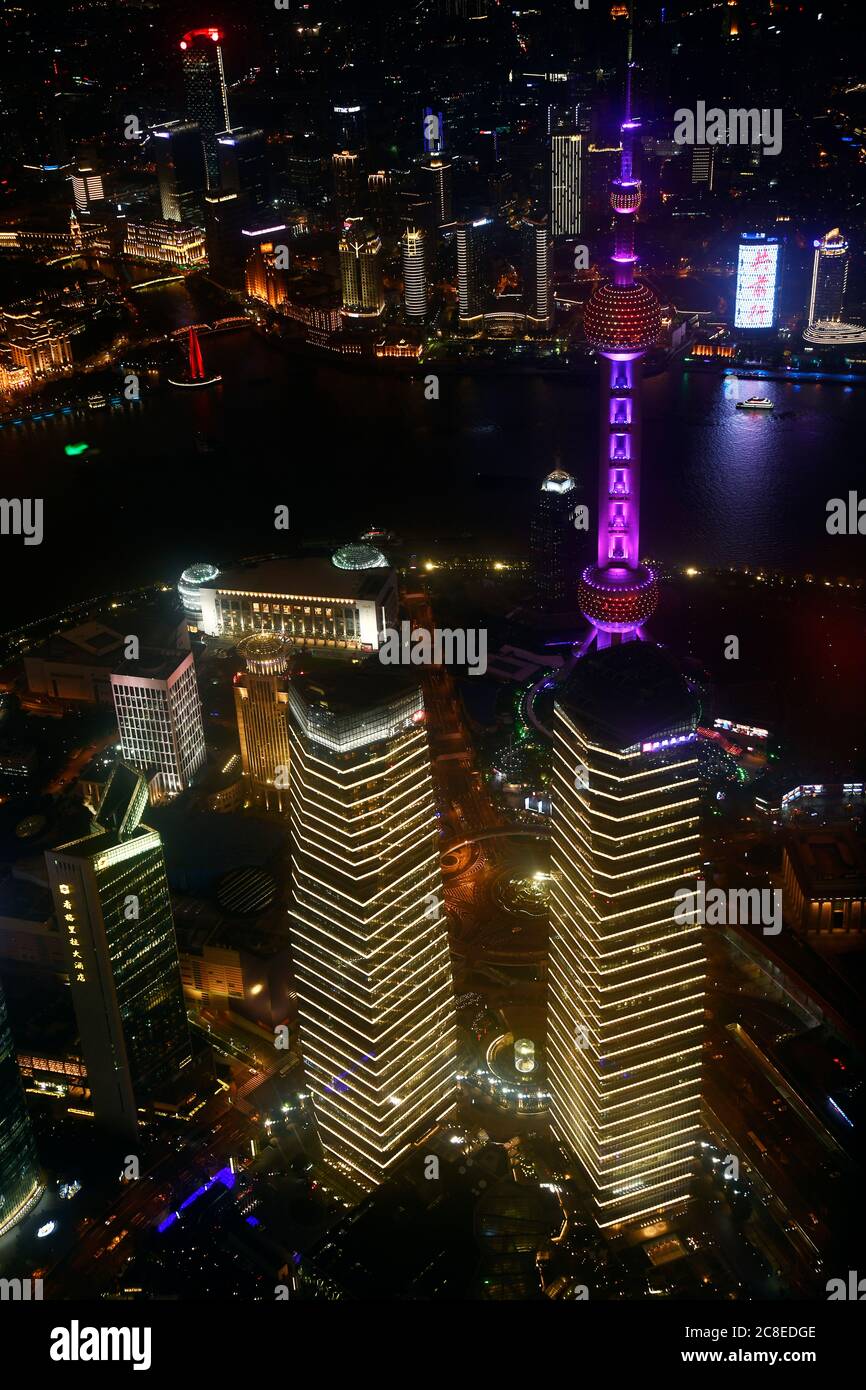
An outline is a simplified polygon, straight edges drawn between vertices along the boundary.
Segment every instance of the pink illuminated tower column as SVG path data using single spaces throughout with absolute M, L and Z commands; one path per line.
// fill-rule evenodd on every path
M 658 586 L 655 574 L 640 562 L 641 369 L 643 356 L 657 339 L 662 325 L 659 299 L 647 285 L 635 280 L 634 221 L 641 199 L 641 181 L 633 176 L 632 156 L 634 135 L 641 122 L 631 117 L 631 67 L 629 63 L 625 122 L 622 126 L 621 176 L 612 181 L 610 197 L 616 220 L 612 275 L 597 286 L 585 308 L 585 336 L 602 358 L 598 536 L 597 562 L 583 572 L 579 587 L 579 604 L 592 627 L 581 651 L 595 643 L 600 648 L 642 636 L 641 628 L 657 607 Z

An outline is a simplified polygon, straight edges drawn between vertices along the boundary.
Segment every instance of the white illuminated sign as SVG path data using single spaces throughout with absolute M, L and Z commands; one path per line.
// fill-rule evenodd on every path
M 758 242 L 741 242 L 739 249 L 735 311 L 735 327 L 756 329 L 773 327 L 778 267 L 779 243 Z

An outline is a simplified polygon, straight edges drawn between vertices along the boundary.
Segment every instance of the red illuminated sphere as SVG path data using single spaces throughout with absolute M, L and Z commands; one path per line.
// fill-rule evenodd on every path
M 655 343 L 661 331 L 661 307 L 655 294 L 646 284 L 639 282 L 624 286 L 618 286 L 604 280 L 596 289 L 587 304 L 584 316 L 585 338 L 599 351 L 644 351 Z

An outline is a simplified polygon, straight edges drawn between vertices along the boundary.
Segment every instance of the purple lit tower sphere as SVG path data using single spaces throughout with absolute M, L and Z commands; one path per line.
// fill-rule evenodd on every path
M 631 67 L 629 63 L 626 115 L 622 128 L 621 174 L 611 182 L 611 205 L 617 216 L 612 276 L 598 284 L 587 305 L 584 320 L 586 337 L 602 358 L 598 549 L 597 562 L 583 572 L 579 586 L 579 604 L 591 627 L 582 652 L 594 643 L 600 648 L 642 636 L 641 628 L 657 607 L 658 587 L 656 576 L 639 558 L 641 361 L 658 337 L 662 326 L 659 299 L 647 285 L 635 280 L 634 219 L 641 200 L 641 183 L 632 174 L 633 139 L 640 122 L 631 117 Z

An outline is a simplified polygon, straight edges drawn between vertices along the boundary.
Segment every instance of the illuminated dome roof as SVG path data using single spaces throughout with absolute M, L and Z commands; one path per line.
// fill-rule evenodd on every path
M 196 563 L 185 569 L 181 576 L 180 581 L 181 585 L 199 585 L 207 583 L 219 576 L 219 570 L 210 563 Z
M 586 339 L 599 351 L 644 351 L 655 343 L 661 331 L 661 307 L 655 294 L 646 284 L 639 282 L 624 286 L 616 286 L 609 281 L 603 281 L 593 293 L 585 309 L 584 326 Z
M 575 485 L 573 477 L 562 469 L 555 469 L 549 473 L 542 484 L 541 491 L 546 492 L 553 492 L 562 493 L 572 490 Z
M 255 633 L 241 640 L 237 645 L 238 652 L 244 657 L 248 670 L 257 674 L 267 675 L 282 674 L 288 669 L 289 658 L 294 650 L 292 644 L 279 633 Z
M 379 550 L 369 545 L 358 543 L 350 543 L 339 548 L 332 557 L 332 562 L 336 568 L 347 570 L 363 570 L 387 567 L 389 562 Z

